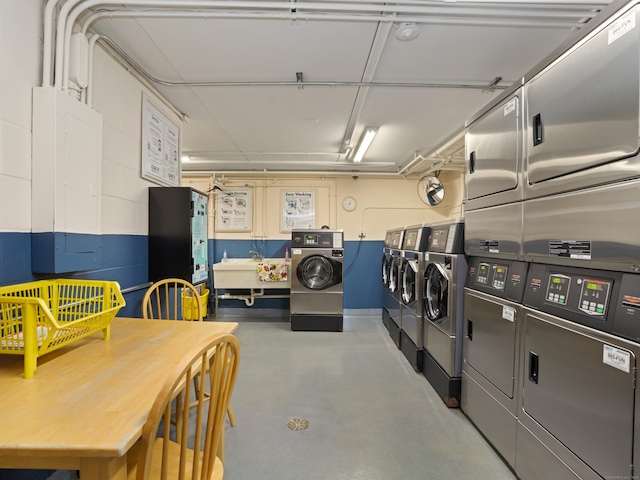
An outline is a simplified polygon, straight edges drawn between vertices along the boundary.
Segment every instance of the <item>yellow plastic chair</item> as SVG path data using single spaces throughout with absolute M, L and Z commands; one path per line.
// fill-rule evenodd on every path
M 150 414 L 143 427 L 141 438 L 127 454 L 128 480 L 184 479 L 189 480 L 218 480 L 223 478 L 223 439 L 224 419 L 237 375 L 240 357 L 240 346 L 236 337 L 229 334 L 219 334 L 214 339 L 197 345 L 170 374 L 152 407 Z M 209 371 L 208 387 L 211 394 L 210 399 L 206 399 L 204 394 L 207 376 L 198 375 L 197 414 L 190 417 L 191 410 L 186 404 L 176 413 L 181 417 L 180 432 L 173 432 L 170 420 L 172 413 L 172 401 L 180 395 L 190 399 L 194 376 L 193 371 Z M 178 436 L 189 441 L 174 441 Z
M 183 299 L 190 296 L 197 306 L 197 315 L 195 319 L 191 314 L 191 319 L 197 321 L 203 321 L 202 308 L 198 291 L 190 282 L 177 278 L 169 278 L 154 283 L 146 292 L 143 298 L 142 305 L 142 313 L 144 319 L 174 320 L 183 320 Z M 235 416 L 230 405 L 228 411 L 229 420 L 232 427 L 236 426 Z M 191 308 L 194 302 L 192 301 L 188 308 Z

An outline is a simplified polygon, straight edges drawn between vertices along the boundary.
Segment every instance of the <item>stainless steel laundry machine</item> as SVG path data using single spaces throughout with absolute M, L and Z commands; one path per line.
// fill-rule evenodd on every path
M 323 229 L 317 230 L 308 229 L 292 231 L 291 261 L 290 320 L 292 330 L 315 331 L 343 331 L 343 270 L 344 252 L 343 231 Z
M 422 371 L 422 351 L 423 347 L 422 332 L 422 295 L 424 255 L 429 237 L 429 227 L 425 224 L 409 226 L 405 229 L 402 247 L 403 254 L 400 275 L 401 320 L 400 341 L 400 347 L 403 353 L 416 372 Z
M 460 220 L 453 223 L 431 225 L 427 250 L 423 255 L 422 282 L 422 335 L 424 348 L 421 354 L 423 358 L 423 374 L 449 407 L 458 407 L 460 398 L 463 320 L 463 288 L 467 272 L 467 261 L 464 252 L 464 222 Z
M 640 223 L 632 220 L 640 217 L 640 87 L 640 7 L 636 1 L 624 3 L 619 1 L 613 3 L 590 22 L 569 45 L 551 55 L 524 76 L 525 120 L 525 151 L 523 191 L 523 253 L 527 261 L 636 272 L 640 265 Z
M 465 252 L 470 256 L 492 257 L 523 260 L 522 239 L 523 157 L 523 95 L 522 86 L 516 82 L 512 87 L 504 92 L 493 102 L 482 110 L 467 124 L 465 136 L 466 161 L 465 236 Z
M 400 242 L 397 248 L 392 247 L 390 250 L 391 265 L 389 269 L 388 284 L 388 289 L 390 296 L 388 305 L 389 323 L 388 327 L 390 336 L 398 348 L 400 348 L 401 318 L 402 311 L 401 290 L 401 271 L 403 255 L 402 246 L 404 239 L 404 228 L 403 226 L 399 239 Z
M 618 272 L 551 265 L 533 264 L 525 284 L 522 348 L 521 407 L 518 417 L 516 471 L 523 480 L 544 478 L 571 479 L 633 478 L 637 475 L 638 445 L 634 438 L 638 429 L 638 407 L 636 403 L 637 359 L 640 352 L 640 275 Z
M 463 357 L 461 377 L 461 408 L 464 412 L 512 468 L 515 468 L 517 418 L 520 395 L 520 350 L 523 316 L 521 303 L 524 292 L 528 263 L 506 259 L 470 257 L 464 296 L 464 320 Z
M 399 252 L 401 247 L 404 233 L 404 228 L 397 228 L 386 231 L 382 260 L 381 277 L 383 286 L 382 299 L 382 321 L 388 331 L 390 328 L 391 317 L 389 312 L 397 309 L 393 302 L 397 303 L 391 290 L 391 283 L 392 269 L 396 267 L 396 261 L 394 258 L 394 252 Z

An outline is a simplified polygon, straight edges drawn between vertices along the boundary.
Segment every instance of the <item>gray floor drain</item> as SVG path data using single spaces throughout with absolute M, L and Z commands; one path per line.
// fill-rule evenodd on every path
M 310 424 L 308 420 L 305 419 L 295 418 L 290 420 L 287 423 L 287 427 L 291 430 L 295 431 L 299 431 L 304 430 L 308 428 Z

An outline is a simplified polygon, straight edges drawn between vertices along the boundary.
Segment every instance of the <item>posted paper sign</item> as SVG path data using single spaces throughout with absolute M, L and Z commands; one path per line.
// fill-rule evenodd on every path
M 180 186 L 180 153 L 180 129 L 178 125 L 170 120 L 150 99 L 147 95 L 143 93 L 142 110 L 142 147 L 141 156 L 142 160 L 141 171 L 141 176 L 146 179 L 165 186 Z
M 285 232 L 289 232 L 295 229 L 307 229 L 314 228 L 315 222 L 315 191 L 282 191 L 282 206 L 281 231 Z

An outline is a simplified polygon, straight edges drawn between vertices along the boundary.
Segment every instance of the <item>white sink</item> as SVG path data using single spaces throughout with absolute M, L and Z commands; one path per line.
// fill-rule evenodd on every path
M 285 263 L 285 258 L 267 258 L 260 261 L 253 260 L 252 258 L 233 258 L 223 262 L 213 264 L 214 288 L 219 289 L 286 289 L 290 288 L 290 277 L 285 281 L 261 281 L 258 276 L 257 268 L 260 263 Z

